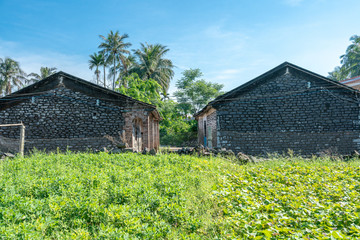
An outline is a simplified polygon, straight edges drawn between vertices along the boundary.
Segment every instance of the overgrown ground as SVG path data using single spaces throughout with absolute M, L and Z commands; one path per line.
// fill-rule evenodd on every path
M 360 161 L 339 162 L 326 159 L 277 158 L 264 163 L 241 166 L 220 158 L 200 158 L 193 156 L 166 155 L 148 156 L 133 154 L 109 155 L 105 153 L 95 154 L 55 154 L 47 155 L 38 153 L 23 159 L 6 160 L 0 163 L 0 238 L 5 239 L 180 239 L 324 239 L 346 238 L 351 239 L 360 238 L 360 183 Z

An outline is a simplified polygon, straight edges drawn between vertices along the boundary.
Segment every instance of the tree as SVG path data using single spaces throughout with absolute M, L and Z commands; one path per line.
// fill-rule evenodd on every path
M 107 60 L 105 61 L 110 61 L 110 59 L 113 63 L 113 84 L 112 88 L 114 91 L 115 87 L 116 67 L 116 62 L 117 60 L 123 63 L 124 65 L 124 61 L 125 57 L 124 54 L 129 54 L 129 51 L 125 49 L 129 47 L 130 47 L 131 43 L 124 42 L 124 40 L 129 37 L 128 36 L 127 34 L 120 35 L 118 31 L 115 32 L 111 31 L 110 32 L 106 38 L 102 35 L 100 35 L 100 38 L 105 42 L 102 42 L 99 46 L 99 48 L 103 49 L 103 52 Z
M 126 88 L 125 84 L 120 86 L 117 90 L 119 92 L 123 94 L 134 98 L 134 99 L 158 106 L 159 105 L 161 101 L 161 97 L 159 93 L 161 91 L 161 87 L 155 80 L 149 79 L 145 81 L 141 79 L 140 79 L 138 75 L 134 73 L 134 74 L 124 78 L 124 83 L 125 81 L 127 86 Z
M 99 54 L 99 56 L 101 60 L 101 66 L 103 66 L 103 82 L 104 88 L 108 87 L 106 85 L 106 67 L 107 67 L 109 62 L 107 58 L 106 59 L 105 55 L 103 51 L 100 51 Z
M 184 71 L 181 79 L 177 81 L 176 85 L 178 89 L 174 94 L 176 98 L 180 108 L 185 115 L 189 114 L 193 115 L 197 112 L 209 102 L 218 96 L 222 94 L 221 90 L 224 85 L 220 84 L 208 82 L 203 79 L 199 79 L 202 75 L 200 69 L 190 69 Z
M 350 41 L 352 41 L 352 45 L 351 43 L 346 50 L 346 53 L 340 57 L 343 70 L 347 76 L 349 78 L 354 77 L 360 75 L 360 36 L 355 35 L 350 38 Z
M 116 67 L 119 71 L 118 72 L 117 83 L 121 86 L 127 87 L 127 82 L 129 82 L 125 79 L 130 76 L 133 68 L 136 66 L 136 61 L 134 56 L 133 55 L 129 55 L 124 57 L 123 63 L 119 62 L 118 63 Z M 114 77 L 113 74 L 116 74 L 116 70 L 112 67 L 110 69 L 109 77 Z
M 351 39 L 349 40 L 353 42 L 347 47 L 346 52 L 344 55 L 340 56 L 341 62 L 342 65 L 339 67 L 335 67 L 334 71 L 330 72 L 328 77 L 334 80 L 340 81 L 349 78 L 355 77 L 360 75 L 360 36 L 355 35 L 350 38 Z
M 196 144 L 197 140 L 197 124 L 196 120 L 189 118 L 181 113 L 178 103 L 170 99 L 163 101 L 158 105 L 158 109 L 160 114 L 163 119 L 160 123 L 160 138 L 162 143 L 167 145 L 174 146 L 190 146 Z
M 53 67 L 49 68 L 50 67 L 41 67 L 40 70 L 40 74 L 32 73 L 31 73 L 27 75 L 28 79 L 26 81 L 26 85 L 27 85 L 33 82 L 37 82 L 56 73 L 57 72 L 57 68 Z M 28 78 L 31 77 L 30 79 Z
M 170 82 L 174 75 L 174 71 L 173 70 L 174 66 L 171 60 L 164 58 L 165 54 L 170 50 L 167 47 L 160 44 L 156 44 L 154 45 L 145 43 L 146 45 L 142 44 L 140 49 L 136 50 L 134 54 L 138 59 L 138 64 L 134 67 L 133 72 L 136 72 L 143 80 L 152 79 L 158 82 L 161 86 L 165 95 L 166 95 Z
M 10 58 L 6 57 L 4 60 L 0 58 L 0 69 L 1 83 L 0 87 L 2 93 L 5 89 L 5 95 L 11 94 L 12 90 L 12 87 L 17 86 L 15 87 L 19 88 L 24 85 L 23 84 L 25 74 L 20 67 L 19 63 Z
M 328 77 L 329 78 L 336 81 L 340 81 L 344 79 L 346 79 L 346 74 L 344 72 L 343 68 L 342 68 L 338 66 L 336 67 L 335 67 L 333 71 L 328 73 L 329 74 Z
M 103 58 L 102 54 L 100 53 L 95 53 L 91 55 L 90 56 L 89 64 L 89 68 L 91 71 L 94 67 L 95 69 L 95 73 L 97 80 L 97 84 L 99 85 L 100 72 L 99 67 L 102 66 Z

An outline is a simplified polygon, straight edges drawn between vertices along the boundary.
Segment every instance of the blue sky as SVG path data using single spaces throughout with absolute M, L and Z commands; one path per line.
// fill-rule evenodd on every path
M 27 72 L 38 72 L 41 66 L 56 67 L 61 70 L 88 80 L 94 80 L 93 72 L 88 69 L 88 56 L 98 50 L 99 34 L 105 35 L 111 30 L 127 33 L 133 49 L 139 48 L 139 43 L 159 43 L 167 46 L 171 50 L 167 56 L 177 66 L 170 90 L 175 91 L 175 81 L 181 77 L 181 72 L 190 68 L 201 68 L 206 80 L 224 84 L 224 90 L 228 91 L 286 61 L 290 62 L 325 76 L 339 64 L 339 56 L 343 54 L 348 45 L 350 36 L 360 34 L 359 19 L 360 0 L 257 0 L 189 1 L 185 0 L 149 1 L 77 1 L 73 0 L 39 1 L 0 0 L 0 57 L 9 56 L 20 62 L 22 68 Z

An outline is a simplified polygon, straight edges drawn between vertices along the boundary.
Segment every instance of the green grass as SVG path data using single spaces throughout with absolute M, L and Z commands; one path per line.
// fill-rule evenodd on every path
M 352 239 L 360 237 L 360 194 L 360 161 L 337 162 L 326 159 L 277 158 L 264 163 L 241 166 L 220 158 L 201 158 L 193 156 L 164 155 L 148 156 L 133 154 L 109 155 L 105 153 L 95 154 L 44 154 L 38 153 L 28 157 L 0 162 L 0 239 L 244 239 L 326 239 L 347 238 Z

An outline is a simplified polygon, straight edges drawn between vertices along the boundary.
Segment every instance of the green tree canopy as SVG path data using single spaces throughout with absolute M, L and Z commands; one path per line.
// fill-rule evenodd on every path
M 91 55 L 90 56 L 89 64 L 89 68 L 91 71 L 94 67 L 95 69 L 95 74 L 97 79 L 97 83 L 99 86 L 100 72 L 99 67 L 102 66 L 103 61 L 103 57 L 101 53 L 95 53 Z
M 10 58 L 6 57 L 5 59 L 0 59 L 0 89 L 1 93 L 5 93 L 5 95 L 11 94 L 12 93 L 12 89 L 15 85 L 18 89 L 19 88 L 23 86 L 23 81 L 25 81 L 25 75 L 24 71 L 20 68 L 20 66 L 18 62 Z
M 360 75 L 360 36 L 355 35 L 350 38 L 351 39 L 349 40 L 353 42 L 348 47 L 345 54 L 340 57 L 341 58 L 342 68 L 344 68 L 344 71 L 348 78 L 349 77 L 354 77 Z
M 41 67 L 40 70 L 40 74 L 35 73 L 31 73 L 27 75 L 27 78 L 26 83 L 29 84 L 40 81 L 41 80 L 51 75 L 56 73 L 57 72 L 57 68 L 53 67 Z
M 165 95 L 166 95 L 169 87 L 170 81 L 174 77 L 174 72 L 173 70 L 174 66 L 171 60 L 164 58 L 165 54 L 170 50 L 167 47 L 160 44 L 141 44 L 141 48 L 135 51 L 134 54 L 137 58 L 138 62 L 134 67 L 132 71 L 137 73 L 143 80 L 152 79 L 158 82 L 161 86 Z
M 161 87 L 155 80 L 151 79 L 149 79 L 145 81 L 140 78 L 139 77 L 136 73 L 134 73 L 127 77 L 124 77 L 123 80 L 126 83 L 117 88 L 116 90 L 121 93 L 128 96 L 133 97 L 133 98 L 147 103 L 156 105 L 157 106 L 159 105 L 161 101 L 161 97 L 160 95 Z
M 125 63 L 125 55 L 130 53 L 126 49 L 131 46 L 131 43 L 125 42 L 125 39 L 129 37 L 127 34 L 120 35 L 118 31 L 115 32 L 111 31 L 110 32 L 107 37 L 100 35 L 100 37 L 103 41 L 99 46 L 103 53 L 106 57 L 108 61 L 112 61 L 113 63 L 113 70 L 114 72 L 112 73 L 113 79 L 112 89 L 114 90 L 115 88 L 116 67 L 116 62 L 122 62 L 123 66 Z
M 181 79 L 177 81 L 176 85 L 178 89 L 174 94 L 176 98 L 180 108 L 184 114 L 189 114 L 193 115 L 203 107 L 209 102 L 215 98 L 224 93 L 221 91 L 224 85 L 215 83 L 208 82 L 203 79 L 198 79 L 202 77 L 202 72 L 198 69 L 190 69 L 184 71 Z
M 360 36 L 355 35 L 350 38 L 351 44 L 347 47 L 346 52 L 344 55 L 340 56 L 341 62 L 342 65 L 339 67 L 335 67 L 334 71 L 330 72 L 328 77 L 334 80 L 340 81 L 342 80 L 360 75 Z

